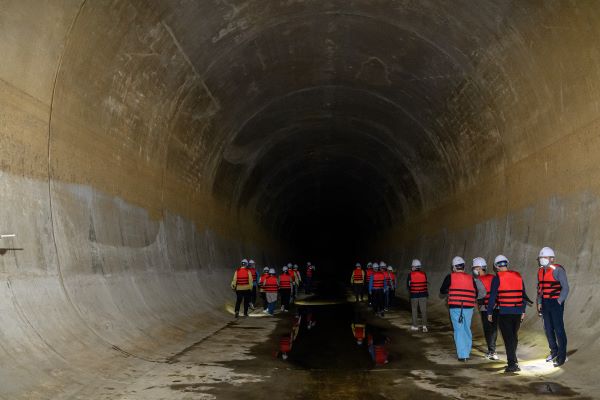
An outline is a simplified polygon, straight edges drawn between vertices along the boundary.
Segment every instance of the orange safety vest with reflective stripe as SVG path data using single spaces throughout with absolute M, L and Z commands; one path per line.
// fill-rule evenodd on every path
M 476 293 L 472 276 L 463 272 L 452 272 L 450 276 L 451 281 L 448 293 L 448 305 L 459 306 L 466 308 L 471 308 L 475 306 L 476 298 Z
M 382 271 L 378 271 L 373 273 L 373 283 L 372 288 L 373 290 L 384 289 L 385 275 Z
M 280 351 L 283 353 L 287 353 L 291 351 L 291 337 L 288 335 L 284 335 L 286 336 L 282 336 L 280 340 Z
M 352 324 L 353 334 L 354 332 L 355 339 L 360 340 L 364 340 L 365 336 L 365 325 L 363 324 Z
M 374 348 L 374 353 L 375 363 L 378 365 L 382 365 L 386 363 L 388 355 L 384 345 L 375 345 Z
M 497 273 L 500 283 L 498 290 L 498 294 L 497 303 L 499 307 L 523 307 L 523 291 L 524 291 L 522 278 L 519 272 L 513 271 L 499 271 Z
M 559 281 L 554 278 L 553 272 L 555 268 L 565 268 L 560 265 L 556 264 L 546 267 L 540 267 L 538 271 L 538 293 L 542 298 L 547 299 L 559 299 L 562 287 Z
M 485 288 L 487 293 L 483 300 L 483 305 L 487 306 L 489 303 L 490 294 L 491 290 L 491 286 L 494 275 L 490 274 L 486 274 L 484 275 L 478 277 L 478 278 L 482 283 Z
M 294 272 L 292 271 L 294 270 L 288 270 L 287 273 L 290 277 L 292 283 L 295 283 L 296 279 L 296 276 Z
M 257 273 L 255 268 L 252 268 L 248 267 L 247 270 L 251 273 L 252 277 L 252 281 L 255 282 L 256 282 L 257 277 Z
M 264 285 L 266 280 L 269 276 L 269 274 L 267 273 L 263 273 L 259 279 L 259 285 L 260 289 L 259 290 L 260 292 L 264 292 Z
M 424 293 L 428 292 L 428 283 L 426 273 L 422 271 L 410 271 L 410 283 L 409 287 L 412 294 Z
M 286 273 L 282 273 L 279 277 L 279 285 L 281 289 L 291 289 L 292 285 L 291 275 L 290 277 L 290 275 Z
M 235 274 L 235 290 L 252 290 L 251 274 L 246 268 L 239 268 Z
M 278 282 L 277 277 L 273 276 L 274 275 L 269 275 L 266 279 L 264 284 L 263 286 L 264 292 L 269 293 L 276 293 L 278 290 L 279 286 Z
M 307 278 L 311 278 L 313 275 L 313 271 L 314 271 L 312 267 L 313 266 L 309 267 L 308 266 L 306 273 Z
M 352 283 L 357 284 L 363 284 L 364 282 L 364 272 L 361 267 L 357 267 L 353 272 L 352 279 Z

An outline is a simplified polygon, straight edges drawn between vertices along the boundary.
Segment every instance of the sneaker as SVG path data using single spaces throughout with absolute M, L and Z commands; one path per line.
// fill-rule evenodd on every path
M 559 367 L 563 365 L 568 361 L 568 357 L 566 357 L 564 361 L 560 361 L 557 359 L 554 361 L 553 366 L 555 367 Z
M 417 331 L 419 330 L 418 327 L 413 325 L 412 327 L 411 325 L 411 331 Z
M 521 371 L 520 366 L 519 368 L 518 364 L 514 364 L 516 365 L 510 365 L 505 368 L 504 372 L 507 373 L 515 373 Z
M 283 306 L 281 306 L 281 310 L 282 312 L 285 311 L 285 307 Z
M 249 317 L 249 314 L 246 313 L 242 316 L 246 317 Z
M 250 302 L 249 307 L 252 311 L 253 310 L 255 309 L 254 305 L 255 304 L 251 303 Z
M 546 358 L 546 362 L 553 362 L 557 357 L 557 355 L 553 355 L 551 354 Z
M 491 360 L 499 360 L 499 358 L 497 354 L 498 353 L 492 352 L 490 352 L 489 355 L 488 359 Z
M 384 308 L 384 311 L 387 312 L 388 312 L 388 308 Z
M 428 331 L 428 330 L 427 326 L 423 326 L 422 328 L 422 332 L 427 333 Z
M 269 314 L 269 312 L 266 308 L 265 310 L 264 308 L 263 313 L 268 314 Z

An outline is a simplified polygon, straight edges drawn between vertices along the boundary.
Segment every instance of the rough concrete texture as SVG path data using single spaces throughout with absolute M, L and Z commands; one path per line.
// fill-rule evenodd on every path
M 88 1 L 1 0 L 0 13 L 0 233 L 17 233 L 17 237 L 0 241 L 0 399 L 74 398 L 117 372 L 164 360 L 223 326 L 229 317 L 223 311 L 232 266 L 242 254 L 263 263 L 280 262 L 285 251 L 322 250 L 321 242 L 333 250 L 353 248 L 352 257 L 383 254 L 395 265 L 405 265 L 415 255 L 422 259 L 437 287 L 453 255 L 492 257 L 503 252 L 526 277 L 529 293 L 533 293 L 536 251 L 550 244 L 566 266 L 572 285 L 566 319 L 573 355 L 561 380 L 590 384 L 600 347 L 595 267 L 600 173 L 597 160 L 600 149 L 597 117 L 600 105 L 600 4 L 595 2 L 509 2 L 357 0 L 223 1 L 124 0 Z M 539 322 L 531 315 L 523 327 L 526 351 L 538 358 L 545 354 Z M 351 245 L 334 243 L 341 237 L 362 239 Z M 310 254 L 326 261 L 332 255 Z

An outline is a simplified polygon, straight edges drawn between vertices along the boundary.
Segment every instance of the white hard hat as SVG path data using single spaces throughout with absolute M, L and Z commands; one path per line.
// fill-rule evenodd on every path
M 540 250 L 538 258 L 541 257 L 555 257 L 555 254 L 553 249 L 549 247 L 544 247 Z
M 296 264 L 294 264 L 293 269 L 296 270 L 298 269 L 298 265 Z
M 361 267 L 361 264 L 357 262 L 355 265 L 355 267 Z
M 274 268 L 270 268 L 269 270 L 269 274 L 275 274 L 276 272 Z
M 386 267 L 386 263 L 382 261 L 379 263 L 380 268 L 381 267 Z
M 310 266 L 311 264 L 311 262 L 307 262 L 307 266 Z
M 368 262 L 367 267 L 372 267 L 373 262 L 372 264 L 372 262 Z
M 472 264 L 473 262 L 472 266 L 473 268 L 480 267 L 486 270 L 487 264 L 484 258 L 480 257 L 477 257 L 473 259 Z
M 288 268 L 292 268 L 292 263 L 288 263 L 287 266 Z
M 411 267 L 421 267 L 422 265 L 419 259 L 413 259 L 411 265 Z
M 265 267 L 264 266 L 263 271 L 269 271 L 269 267 Z
M 456 256 L 452 259 L 452 266 L 455 267 L 462 264 L 464 265 L 465 263 L 464 259 L 462 257 Z
M 508 265 L 509 261 L 504 255 L 499 255 L 495 257 L 494 261 L 494 265 L 497 266 L 501 264 L 503 264 L 506 266 Z
M 282 269 L 284 272 L 288 270 L 288 267 L 286 266 L 285 265 Z
M 372 266 L 373 269 L 379 269 L 379 264 L 377 263 L 373 263 Z
M 254 265 L 255 263 L 255 261 L 251 259 L 249 262 L 250 265 Z
M 392 266 L 388 266 L 387 269 L 388 271 L 392 271 L 393 270 Z
M 248 264 L 248 260 L 247 259 L 243 259 L 241 262 L 242 265 L 246 265 Z

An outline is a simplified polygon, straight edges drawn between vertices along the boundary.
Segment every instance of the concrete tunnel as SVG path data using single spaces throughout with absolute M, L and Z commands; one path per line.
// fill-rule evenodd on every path
M 571 360 L 562 370 L 497 380 L 503 397 L 519 392 L 521 386 L 544 384 L 547 391 L 529 393 L 596 397 L 595 384 L 600 306 L 596 263 L 600 236 L 600 120 L 600 3 L 579 1 L 455 1 L 345 0 L 314 1 L 214 0 L 162 0 L 62 1 L 6 0 L 0 1 L 0 216 L 0 233 L 18 235 L 0 240 L 0 399 L 133 399 L 242 398 L 233 379 L 225 392 L 210 392 L 212 380 L 181 391 L 152 371 L 173 372 L 173 360 L 209 336 L 226 352 L 231 338 L 218 339 L 232 319 L 225 306 L 232 298 L 229 281 L 241 257 L 254 258 L 260 266 L 313 260 L 322 276 L 346 282 L 354 262 L 383 259 L 405 274 L 413 257 L 422 258 L 435 294 L 454 255 L 487 257 L 488 263 L 500 252 L 524 275 L 530 296 L 535 294 L 536 256 L 542 246 L 553 246 L 572 284 L 565 315 Z M 493 373 L 471 365 L 465 370 L 449 361 L 445 368 L 466 386 L 457 388 L 410 372 L 410 360 L 388 382 L 396 382 L 395 396 L 379 391 L 376 398 L 403 398 L 399 388 L 408 385 L 404 394 L 426 393 L 423 398 L 468 398 L 476 379 Z M 536 313 L 530 310 L 521 330 L 520 358 L 534 361 L 548 354 L 542 327 Z M 276 330 L 279 322 L 247 319 L 263 338 Z M 191 363 L 189 382 L 220 365 Z M 432 295 L 429 303 L 445 330 L 443 301 Z M 241 383 L 249 390 L 268 381 L 265 377 Z M 153 385 L 138 382 L 152 376 Z

